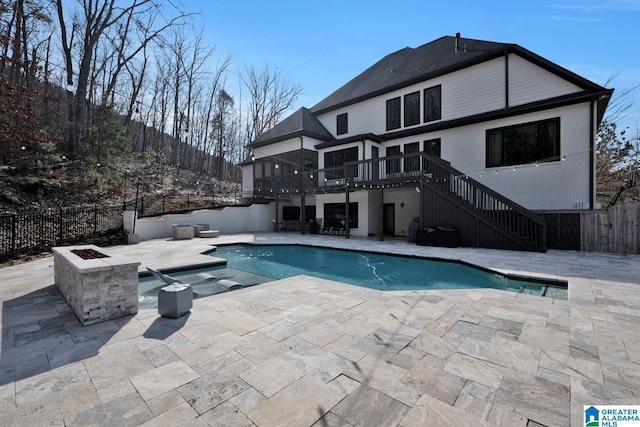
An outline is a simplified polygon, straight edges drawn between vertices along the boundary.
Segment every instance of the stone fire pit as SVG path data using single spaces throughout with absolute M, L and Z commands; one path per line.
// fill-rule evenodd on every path
M 54 271 L 55 283 L 82 324 L 88 325 L 128 315 L 138 313 L 138 270 L 139 262 L 133 262 L 127 259 L 109 256 L 104 250 L 92 245 L 69 247 L 53 247 L 54 259 Z

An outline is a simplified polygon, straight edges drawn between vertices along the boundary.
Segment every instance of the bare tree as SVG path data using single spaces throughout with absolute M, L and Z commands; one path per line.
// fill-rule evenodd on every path
M 249 104 L 248 108 L 245 135 L 248 141 L 252 141 L 277 123 L 285 112 L 290 108 L 301 91 L 300 86 L 292 84 L 283 78 L 279 70 L 271 68 L 267 63 L 260 71 L 254 67 L 248 67 L 241 79 L 249 93 Z
M 69 111 L 70 131 L 68 140 L 68 149 L 71 154 L 76 154 L 80 144 L 81 134 L 87 110 L 87 98 L 90 80 L 95 67 L 95 54 L 100 42 L 105 39 L 108 31 L 117 29 L 126 32 L 122 36 L 120 44 L 116 44 L 114 51 L 118 53 L 116 64 L 107 82 L 104 94 L 108 96 L 125 64 L 132 60 L 148 43 L 185 16 L 182 14 L 154 30 L 144 29 L 144 23 L 153 24 L 159 7 L 153 0 L 132 0 L 131 4 L 125 7 L 120 7 L 115 0 L 77 0 L 80 8 L 80 14 L 74 14 L 71 19 L 71 29 L 69 33 L 63 0 L 56 0 L 56 5 L 63 52 L 65 60 L 66 83 L 69 89 L 68 94 L 70 102 Z M 131 47 L 127 36 L 133 25 L 138 30 L 141 37 L 136 47 Z M 74 59 L 78 60 L 77 71 L 74 67 Z M 70 89 L 75 87 L 75 93 Z
M 636 122 L 635 129 L 619 126 L 635 113 L 634 108 L 633 96 L 640 88 L 640 83 L 636 83 L 616 91 L 607 109 L 607 113 L 599 128 L 596 143 L 597 200 L 604 206 L 611 202 L 616 193 L 624 186 L 628 185 L 629 172 L 635 171 L 636 176 L 640 176 L 640 131 Z M 637 189 L 623 193 L 619 201 L 640 201 L 640 195 Z M 618 72 L 605 83 L 605 87 L 610 86 L 619 74 Z
M 231 136 L 229 133 L 232 123 L 233 118 L 231 115 L 234 103 L 233 98 L 222 88 L 216 96 L 216 104 L 213 117 L 212 129 L 213 139 L 216 143 L 215 157 L 217 161 L 216 168 L 214 173 L 219 179 L 224 179 L 224 168 L 225 156 L 228 146 L 231 142 Z

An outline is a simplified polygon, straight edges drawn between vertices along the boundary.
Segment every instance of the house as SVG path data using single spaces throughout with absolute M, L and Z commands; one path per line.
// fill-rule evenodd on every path
M 386 56 L 311 108 L 301 108 L 249 144 L 251 155 L 243 164 L 243 185 L 252 199 L 276 202 L 275 220 L 279 228 L 298 225 L 303 233 L 311 219 L 317 219 L 321 229 L 356 236 L 408 236 L 412 218 L 419 218 L 420 229 L 442 224 L 456 228 L 460 245 L 546 251 L 545 223 L 536 212 L 595 208 L 595 137 L 612 92 L 518 45 L 462 38 L 459 33 L 454 36 L 445 36 L 416 48 L 405 48 Z

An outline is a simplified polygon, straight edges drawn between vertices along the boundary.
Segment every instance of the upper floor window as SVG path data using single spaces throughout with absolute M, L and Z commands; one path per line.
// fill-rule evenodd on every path
M 438 138 L 437 139 L 433 139 L 424 141 L 424 152 L 429 155 L 439 158 L 441 157 L 441 140 L 442 139 Z
M 421 157 L 419 155 L 419 142 L 413 142 L 415 143 L 404 144 L 404 152 L 406 156 L 404 160 L 404 166 L 405 172 L 412 172 L 420 170 L 420 161 Z
M 400 144 L 395 146 L 387 147 L 386 150 L 386 156 L 391 158 L 385 161 L 386 172 L 389 174 L 393 174 L 401 172 L 400 168 L 401 160 L 399 156 L 401 152 Z
M 441 119 L 441 85 L 436 85 L 438 86 L 431 87 L 424 90 L 424 122 L 429 122 Z
M 386 101 L 386 130 L 396 129 L 400 128 L 400 96 Z
M 560 118 L 553 119 L 488 130 L 486 134 L 486 167 L 494 167 L 541 162 L 555 161 L 560 160 Z
M 344 164 L 350 162 L 354 162 L 358 160 L 358 147 L 354 147 L 345 149 L 324 153 L 324 164 L 326 176 L 327 179 L 344 178 Z
M 411 93 L 404 96 L 404 126 L 408 126 L 415 125 L 420 123 L 420 93 L 419 91 Z
M 339 135 L 348 133 L 348 117 L 347 113 L 345 113 L 337 115 L 336 120 L 336 134 Z

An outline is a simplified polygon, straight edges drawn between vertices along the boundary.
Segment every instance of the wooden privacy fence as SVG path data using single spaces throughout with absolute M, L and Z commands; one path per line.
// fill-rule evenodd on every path
M 640 254 L 640 204 L 620 204 L 607 209 L 542 212 L 537 212 L 547 221 L 547 241 L 549 249 L 576 250 L 591 252 L 603 252 L 627 254 Z
M 121 206 L 83 206 L 79 207 L 63 207 L 56 209 L 46 209 L 22 213 L 16 213 L 0 215 L 0 261 L 16 258 L 20 254 L 31 254 L 48 251 L 54 246 L 79 242 L 87 238 L 104 235 L 115 231 L 122 230 L 123 225 L 122 210 Z
M 630 254 L 640 254 L 640 204 L 621 204 L 602 210 L 581 212 L 580 216 L 581 232 L 581 250 L 585 251 Z

